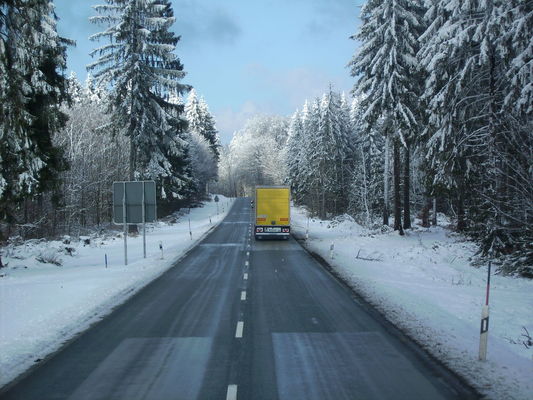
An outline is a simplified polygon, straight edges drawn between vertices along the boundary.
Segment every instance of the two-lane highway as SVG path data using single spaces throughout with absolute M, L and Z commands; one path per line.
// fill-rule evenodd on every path
M 434 399 L 475 398 L 475 394 L 467 389 L 449 373 L 400 337 L 397 332 L 354 298 L 349 290 L 340 284 L 294 241 L 253 241 L 249 199 L 238 199 L 223 222 L 202 242 L 172 268 L 103 320 L 81 335 L 36 368 L 0 393 L 1 399 L 223 399 L 291 399 Z

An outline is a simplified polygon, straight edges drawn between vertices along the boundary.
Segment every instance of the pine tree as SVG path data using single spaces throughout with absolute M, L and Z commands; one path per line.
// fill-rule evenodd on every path
M 66 66 L 66 46 L 73 43 L 57 35 L 53 3 L 48 0 L 37 0 L 30 2 L 19 0 L 1 1 L 0 8 L 0 180 L 0 219 L 10 218 L 14 206 L 24 198 L 33 197 L 46 190 L 52 190 L 56 184 L 58 173 L 66 168 L 60 149 L 53 146 L 51 139 L 53 133 L 65 125 L 66 116 L 59 109 L 60 104 L 67 99 L 67 81 L 63 73 Z
M 301 141 L 299 150 L 298 175 L 299 200 L 302 204 L 306 204 L 311 207 L 313 203 L 311 195 L 312 180 L 314 176 L 310 164 L 310 156 L 312 151 L 311 140 L 318 126 L 318 103 L 316 100 L 311 104 L 307 101 L 304 103 L 301 114 Z
M 92 17 L 90 21 L 107 25 L 107 29 L 92 36 L 92 40 L 108 39 L 109 43 L 92 51 L 91 55 L 100 56 L 96 62 L 88 66 L 98 82 L 106 82 L 111 88 L 110 98 L 113 109 L 113 121 L 116 127 L 125 127 L 130 141 L 130 178 L 157 179 L 161 186 L 161 198 L 182 198 L 189 192 L 191 183 L 190 170 L 187 161 L 187 142 L 184 137 L 185 120 L 182 118 L 183 106 L 169 101 L 172 95 L 184 93 L 190 88 L 179 81 L 184 77 L 183 66 L 174 52 L 179 39 L 170 29 L 175 20 L 170 0 L 106 0 L 107 4 L 95 6 L 98 16 Z
M 368 128 L 375 128 L 382 117 L 385 137 L 391 135 L 394 149 L 395 205 L 395 228 L 402 233 L 400 208 L 399 180 L 400 174 L 400 163 L 398 159 L 401 144 L 406 148 L 417 128 L 418 100 L 420 81 L 417 69 L 416 56 L 418 49 L 418 39 L 422 9 L 418 0 L 370 0 L 364 7 L 361 14 L 363 24 L 358 34 L 352 37 L 362 42 L 362 46 L 350 63 L 352 76 L 361 76 L 354 88 L 354 94 L 361 97 L 361 105 L 365 111 L 363 117 L 368 123 Z
M 195 89 L 193 87 L 189 93 L 184 109 L 185 115 L 188 125 L 188 131 L 195 132 L 203 136 L 204 123 L 203 118 L 202 111 L 200 107 L 200 102 Z
M 210 148 L 214 155 L 216 160 L 219 160 L 220 154 L 220 142 L 214 118 L 210 112 L 207 104 L 205 100 L 201 96 L 199 104 L 201 113 L 203 120 L 203 135 L 209 144 Z
M 350 213 L 359 221 L 368 226 L 372 225 L 374 214 L 384 211 L 383 210 L 382 202 L 383 196 L 383 138 L 378 132 L 378 130 L 368 129 L 362 117 L 363 110 L 359 107 L 360 101 L 356 97 L 352 102 L 350 109 L 350 122 L 353 132 L 356 149 L 354 155 L 354 163 L 350 193 Z
M 214 155 L 217 160 L 219 159 L 220 151 L 219 152 L 220 145 L 214 119 L 210 112 L 207 104 L 204 99 L 198 97 L 195 89 L 192 89 L 189 94 L 185 108 L 185 114 L 188 124 L 188 130 L 202 136 L 207 140 Z
M 292 198 L 299 204 L 301 201 L 301 190 L 300 186 L 301 176 L 301 165 L 303 132 L 301 116 L 298 110 L 293 115 L 289 127 L 289 136 L 287 142 L 286 162 L 287 164 L 287 179 L 288 183 L 291 187 Z
M 531 156 L 525 148 L 531 148 L 531 92 L 526 82 L 533 74 L 533 67 L 524 55 L 531 49 L 531 30 L 533 26 L 533 15 L 531 5 L 523 2 L 492 0 L 449 4 L 443 0 L 435 1 L 432 10 L 438 21 L 429 27 L 433 30 L 426 35 L 420 58 L 430 73 L 425 97 L 429 99 L 431 114 L 430 123 L 433 128 L 429 136 L 427 158 L 436 174 L 433 187 L 442 186 L 457 203 L 458 230 L 466 230 L 482 240 L 483 253 L 507 253 L 524 245 L 531 233 L 526 212 L 524 219 L 523 209 L 530 209 L 533 196 L 527 170 L 531 170 Z
M 515 0 L 503 1 L 501 10 L 502 18 L 498 21 L 504 25 L 505 31 L 503 36 L 500 42 L 509 50 L 507 76 L 509 85 L 507 94 L 505 98 L 505 105 L 513 109 L 517 114 L 528 115 L 530 116 L 533 112 L 533 73 L 533 64 L 532 60 L 533 48 L 533 42 L 531 39 L 533 28 L 533 5 L 531 1 Z
M 348 203 L 347 195 L 348 189 L 348 173 L 353 157 L 353 147 L 348 113 L 345 106 L 342 106 L 341 96 L 330 88 L 329 92 L 324 94 L 320 100 L 315 100 L 310 107 L 306 101 L 302 113 L 302 138 L 299 151 L 298 180 L 299 191 L 304 202 L 323 219 L 328 213 L 335 214 L 346 211 Z

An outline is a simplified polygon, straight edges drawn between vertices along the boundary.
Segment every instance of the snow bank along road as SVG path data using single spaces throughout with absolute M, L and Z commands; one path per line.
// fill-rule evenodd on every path
M 357 300 L 293 240 L 282 242 L 253 242 L 249 200 L 238 199 L 224 221 L 180 262 L 117 309 L 106 318 L 81 335 L 28 374 L 9 385 L 0 394 L 1 399 L 241 399 L 321 400 L 330 399 L 431 399 L 476 398 L 475 394 Z

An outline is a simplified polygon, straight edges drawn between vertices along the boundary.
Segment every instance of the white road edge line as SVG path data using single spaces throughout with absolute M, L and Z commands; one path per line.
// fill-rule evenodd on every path
M 245 301 L 246 299 L 246 291 L 242 291 L 241 294 L 241 301 Z
M 244 322 L 242 321 L 238 321 L 236 328 L 235 338 L 242 338 L 243 336 L 243 332 Z
M 249 266 L 249 262 L 247 261 L 245 261 L 245 266 L 249 267 L 247 266 Z
M 243 278 L 245 280 L 249 279 L 248 278 L 248 273 L 244 273 Z
M 233 385 L 228 385 L 226 400 L 237 400 L 237 385 L 231 384 Z

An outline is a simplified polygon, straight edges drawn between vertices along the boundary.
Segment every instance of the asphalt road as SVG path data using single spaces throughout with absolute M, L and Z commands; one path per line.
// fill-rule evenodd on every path
M 186 399 L 278 399 L 282 400 L 401 399 L 452 399 L 477 398 L 472 392 L 387 323 L 332 276 L 292 238 L 288 241 L 253 241 L 249 199 L 238 199 L 224 221 L 202 242 L 167 272 L 105 318 L 0 393 L 0 399 L 70 399 L 74 400 L 105 399 Z

